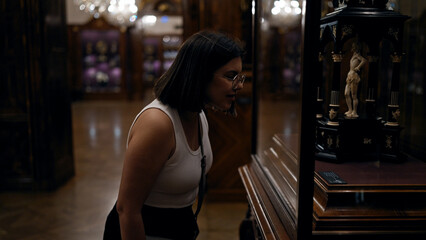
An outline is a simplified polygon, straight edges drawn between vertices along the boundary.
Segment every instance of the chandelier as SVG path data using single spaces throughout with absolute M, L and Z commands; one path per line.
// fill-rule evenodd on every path
M 295 26 L 299 24 L 301 19 L 301 13 L 302 11 L 300 7 L 299 1 L 295 0 L 275 0 L 273 4 L 273 6 L 271 10 L 271 20 L 270 20 L 272 25 L 280 26 L 286 28 L 290 28 Z
M 141 1 L 139 0 L 73 0 L 80 10 L 90 14 L 96 19 L 103 16 L 112 24 L 122 26 L 126 26 L 133 25 L 137 18 L 138 6 L 137 8 L 136 1 Z

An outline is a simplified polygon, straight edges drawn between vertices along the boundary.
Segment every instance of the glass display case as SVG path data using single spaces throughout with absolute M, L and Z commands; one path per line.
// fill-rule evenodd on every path
M 128 86 L 126 74 L 127 67 L 126 29 L 117 27 L 110 24 L 102 17 L 94 19 L 83 25 L 71 26 L 69 32 L 69 45 L 74 51 L 69 52 L 69 56 L 70 82 L 72 86 L 73 98 L 80 99 L 122 99 L 127 97 L 128 91 Z
M 247 193 L 251 213 L 255 220 L 254 234 L 260 239 L 424 239 L 426 235 L 426 161 L 423 147 L 426 143 L 426 129 L 421 123 L 426 119 L 424 89 L 425 26 L 426 4 L 418 1 L 357 1 L 347 0 L 327 1 L 272 1 L 255 1 L 254 52 L 254 94 L 252 159 L 250 164 L 240 167 L 239 172 Z
M 116 92 L 120 92 L 122 83 L 122 73 L 120 63 L 119 47 L 120 33 L 118 30 L 101 30 L 90 29 L 81 31 L 82 61 L 83 65 L 82 70 L 82 79 L 84 91 L 88 93 Z
M 312 224 L 314 145 L 314 131 L 315 109 L 313 104 L 315 100 L 313 87 L 316 79 L 318 41 L 311 41 L 319 35 L 319 3 L 311 0 L 308 5 L 302 1 L 255 1 L 254 46 L 254 79 L 253 83 L 254 95 L 252 157 L 251 163 L 240 168 L 240 175 L 246 189 L 251 211 L 256 220 L 256 231 L 259 239 L 307 239 L 311 236 Z
M 145 35 L 143 38 L 143 51 L 142 55 L 143 61 L 143 81 L 147 86 L 152 85 L 154 80 L 160 77 L 171 65 L 177 54 L 179 48 L 183 40 L 182 36 L 178 35 L 158 35 L 160 36 Z

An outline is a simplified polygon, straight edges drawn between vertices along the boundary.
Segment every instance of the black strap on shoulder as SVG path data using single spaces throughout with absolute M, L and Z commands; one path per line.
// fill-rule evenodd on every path
M 195 217 L 197 220 L 197 217 L 201 209 L 201 207 L 203 200 L 205 191 L 206 181 L 205 169 L 206 165 L 206 157 L 204 153 L 203 144 L 201 134 L 202 129 L 201 128 L 201 120 L 199 116 L 198 127 L 198 138 L 202 156 L 201 161 L 201 175 L 200 179 L 198 197 L 197 208 L 195 213 Z

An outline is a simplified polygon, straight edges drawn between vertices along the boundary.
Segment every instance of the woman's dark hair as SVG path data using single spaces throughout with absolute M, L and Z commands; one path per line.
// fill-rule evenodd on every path
M 244 56 L 244 51 L 239 42 L 224 34 L 208 30 L 204 30 L 194 34 L 183 43 L 172 65 L 154 84 L 154 91 L 155 95 L 161 102 L 181 111 L 188 111 L 199 112 L 203 109 L 206 102 L 206 90 L 213 77 L 214 72 L 234 58 Z

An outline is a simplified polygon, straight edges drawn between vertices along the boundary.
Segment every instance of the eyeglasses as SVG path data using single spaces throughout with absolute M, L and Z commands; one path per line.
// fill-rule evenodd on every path
M 242 87 L 243 87 L 246 77 L 244 74 L 238 74 L 233 77 L 223 76 L 221 77 L 223 77 L 231 81 L 232 81 L 232 87 L 233 89 L 237 88 L 240 83 Z
M 233 89 L 237 88 L 237 87 L 240 83 L 242 87 L 243 87 L 245 80 L 246 76 L 243 74 L 237 74 L 232 80 L 232 87 Z

